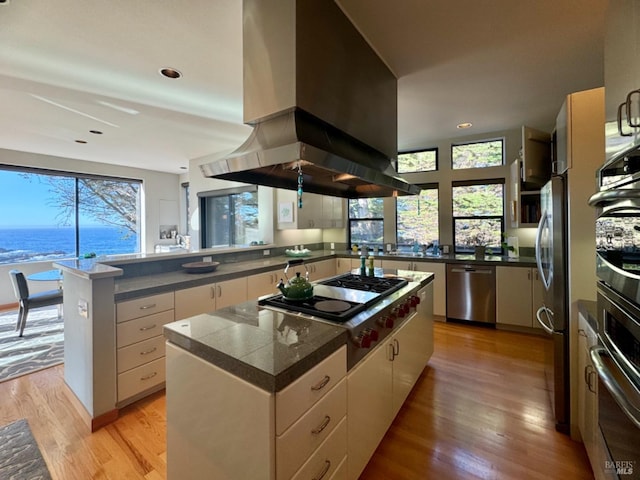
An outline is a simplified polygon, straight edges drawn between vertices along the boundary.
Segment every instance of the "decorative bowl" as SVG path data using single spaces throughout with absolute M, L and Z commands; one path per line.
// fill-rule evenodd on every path
M 309 256 L 312 252 L 308 249 L 298 250 L 291 250 L 287 249 L 285 250 L 285 254 L 286 256 L 295 257 L 305 257 Z
M 189 263 L 182 264 L 182 267 L 185 268 L 187 273 L 204 273 L 211 272 L 215 271 L 218 266 L 219 266 L 220 262 L 191 262 Z

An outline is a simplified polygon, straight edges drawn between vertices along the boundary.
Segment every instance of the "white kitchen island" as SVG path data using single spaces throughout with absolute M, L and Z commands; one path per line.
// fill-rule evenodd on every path
M 370 354 L 347 372 L 348 331 L 333 324 L 311 320 L 300 315 L 259 308 L 253 301 L 165 325 L 166 349 L 167 434 L 167 476 L 168 480 L 207 478 L 241 480 L 249 478 L 270 480 L 311 478 L 338 479 L 357 479 L 433 352 L 433 274 L 414 272 L 414 281 L 404 288 L 421 297 L 421 305 L 399 322 L 392 335 L 372 346 Z M 366 437 L 365 448 L 351 440 Z M 380 398 L 368 398 L 373 392 L 383 392 Z

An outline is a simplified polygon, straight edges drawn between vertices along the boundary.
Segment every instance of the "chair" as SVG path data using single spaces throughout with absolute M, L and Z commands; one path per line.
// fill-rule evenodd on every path
M 61 289 L 51 290 L 30 295 L 26 278 L 22 272 L 14 269 L 9 271 L 16 298 L 19 300 L 19 310 L 16 330 L 19 330 L 19 336 L 22 337 L 25 326 L 28 313 L 30 309 L 63 304 L 63 293 Z

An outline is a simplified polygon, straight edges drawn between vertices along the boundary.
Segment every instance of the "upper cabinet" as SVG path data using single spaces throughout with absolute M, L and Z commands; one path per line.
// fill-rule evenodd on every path
M 342 198 L 325 196 L 309 193 L 304 193 L 302 199 L 302 208 L 298 208 L 297 193 L 296 191 L 278 189 L 276 196 L 277 225 L 279 230 L 290 229 L 344 228 L 344 201 Z
M 520 157 L 513 161 L 510 168 L 510 190 L 511 202 L 509 214 L 512 228 L 535 227 L 540 218 L 540 188 L 549 180 L 551 172 L 551 134 L 528 127 L 522 126 L 522 144 Z
M 609 3 L 605 36 L 604 66 L 605 92 L 605 111 L 606 159 L 608 160 L 620 153 L 640 143 L 640 3 L 635 0 L 617 0 Z

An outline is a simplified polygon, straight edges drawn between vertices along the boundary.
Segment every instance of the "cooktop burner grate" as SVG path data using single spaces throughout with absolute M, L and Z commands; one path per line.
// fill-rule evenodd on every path
M 350 274 L 344 274 L 346 275 L 323 282 L 319 282 L 323 285 L 364 291 L 368 291 L 381 294 L 385 296 L 401 288 L 409 282 L 405 279 L 396 277 L 373 277 Z

